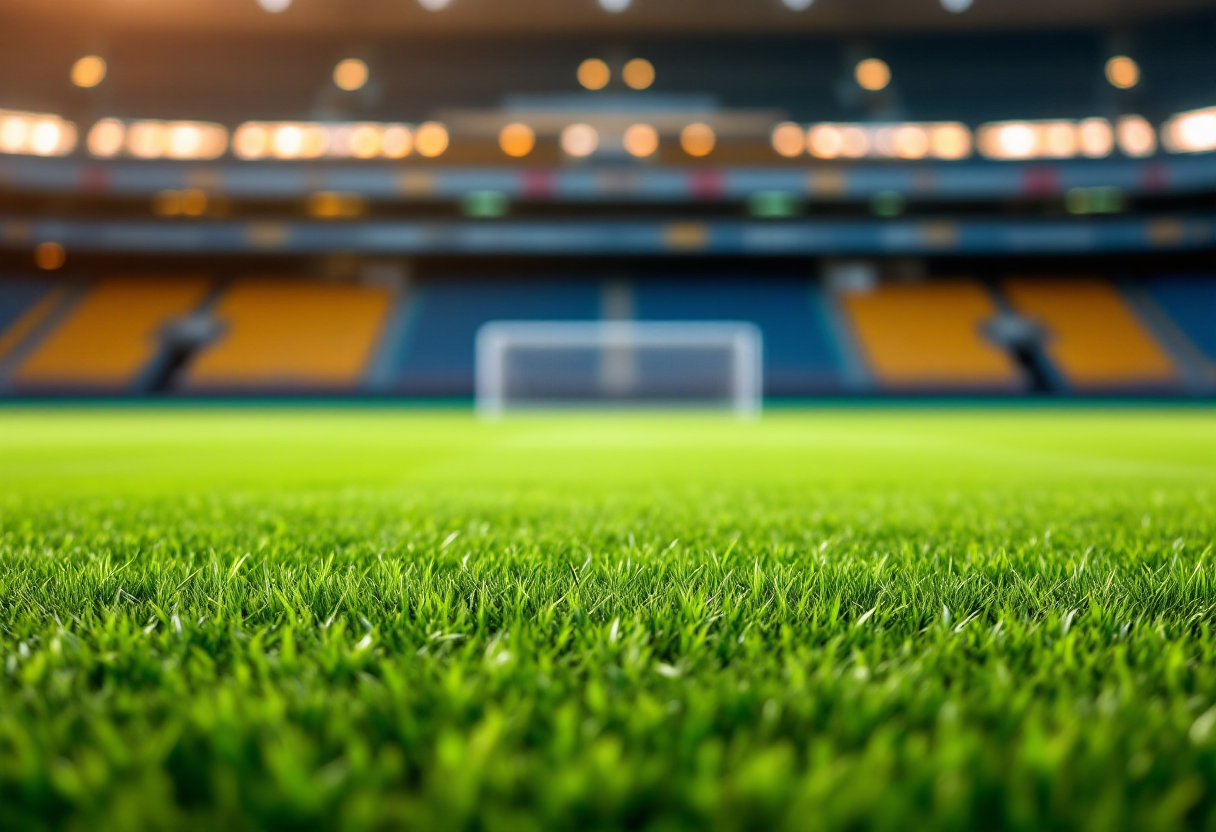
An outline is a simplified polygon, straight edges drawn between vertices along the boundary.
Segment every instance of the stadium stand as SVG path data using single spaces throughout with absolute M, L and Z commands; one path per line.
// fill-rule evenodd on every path
M 474 379 L 474 340 L 479 327 L 490 320 L 594 320 L 600 318 L 601 290 L 599 283 L 551 282 L 511 283 L 463 282 L 420 286 L 414 295 L 413 304 L 398 343 L 392 346 L 387 357 L 387 383 L 392 389 L 421 395 L 466 396 L 472 392 Z
M 1095 392 L 1107 390 L 1173 387 L 1179 380 L 1178 371 L 1170 357 L 1111 283 L 1105 280 L 1088 278 L 1060 278 L 1048 279 L 1013 278 L 1003 281 L 1002 290 L 1013 308 L 1044 325 L 1046 335 L 1043 350 L 1054 369 L 1068 386 L 1078 391 Z
M 17 279 L 8 281 L 0 281 L 0 366 L 15 355 L 18 349 L 47 319 L 63 298 L 62 287 L 45 280 Z
M 1216 276 L 1170 276 L 1151 279 L 1145 284 L 1149 297 L 1169 318 L 1175 326 L 1201 354 L 1211 369 L 1216 369 Z
M 173 320 L 189 314 L 201 304 L 210 290 L 210 281 L 204 278 L 116 278 L 102 281 L 91 288 L 67 315 L 16 368 L 13 379 L 16 387 L 41 391 L 98 391 L 127 392 L 135 389 L 146 371 L 154 365 L 164 348 L 160 336 L 163 328 Z
M 985 338 L 983 327 L 1000 313 L 994 300 L 979 283 L 969 280 L 950 280 L 932 283 L 888 284 L 870 291 L 842 294 L 840 304 L 877 383 L 882 387 L 900 390 L 1023 390 L 1027 382 L 1012 356 Z
M 634 288 L 634 312 L 638 320 L 748 321 L 760 327 L 764 340 L 765 393 L 772 395 L 803 395 L 839 389 L 842 383 L 841 360 L 838 347 L 832 341 L 825 307 L 818 288 L 804 281 L 761 280 L 703 281 L 695 284 L 667 282 L 638 282 Z
M 302 17 L 198 7 L 199 18 L 224 26 L 191 26 L 180 9 L 157 22 L 132 9 L 101 55 L 81 56 L 79 42 L 48 50 L 61 18 L 48 4 L 24 4 L 0 32 L 0 99 L 0 272 L 54 272 L 45 284 L 0 277 L 0 394 L 373 394 L 465 397 L 473 391 L 475 332 L 487 320 L 750 320 L 763 330 L 768 395 L 1130 392 L 1216 395 L 1216 278 L 1154 277 L 1210 271 L 1216 244 L 1216 73 L 1200 71 L 1209 64 L 1216 0 L 1124 0 L 1122 4 L 981 3 L 950 16 L 935 2 L 818 3 L 795 14 L 774 0 L 714 4 L 686 22 L 660 2 L 607 18 L 594 2 L 572 4 L 558 30 L 526 11 L 459 4 L 422 15 L 416 2 L 388 4 L 374 27 L 329 40 L 349 12 L 335 0 L 320 0 Z M 401 292 L 301 279 L 180 282 L 95 279 L 154 270 L 189 275 L 201 256 L 221 275 L 349 275 L 413 285 Z M 839 296 L 831 271 L 842 257 L 864 260 L 879 288 Z M 68 76 L 69 58 L 89 58 L 105 71 L 87 86 Z M 337 68 L 358 54 L 359 84 L 338 83 Z M 580 71 L 587 59 L 602 61 L 603 78 L 592 83 Z M 625 78 L 630 61 L 648 66 L 643 83 Z M 1003 284 L 995 275 L 1063 275 Z M 1107 274 L 1119 268 L 1119 286 L 1077 275 Z M 902 273 L 928 276 L 916 284 L 884 282 Z M 881 68 L 881 78 L 863 81 L 862 66 Z
M 294 391 L 357 390 L 375 349 L 392 301 L 392 292 L 386 288 L 251 278 L 233 284 L 218 302 L 212 314 L 224 329 L 223 333 L 195 355 L 185 370 L 182 386 L 189 391 L 263 390 Z

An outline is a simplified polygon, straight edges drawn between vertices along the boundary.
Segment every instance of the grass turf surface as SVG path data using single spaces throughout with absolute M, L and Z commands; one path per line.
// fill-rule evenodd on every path
M 488 427 L 459 412 L 0 410 L 0 827 L 25 829 L 613 829 L 1216 829 L 1216 566 L 1216 415 L 1209 411 L 846 411 L 777 413 L 751 425 L 698 416 L 528 418 Z

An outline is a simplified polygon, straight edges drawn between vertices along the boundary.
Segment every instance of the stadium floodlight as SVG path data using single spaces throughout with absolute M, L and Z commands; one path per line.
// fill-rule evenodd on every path
M 1202 153 L 1216 150 L 1216 107 L 1179 113 L 1170 118 L 1162 127 L 1162 138 L 1167 150 L 1173 153 Z
M 0 153 L 46 156 L 63 156 L 71 152 L 75 147 L 77 139 L 77 130 L 74 123 L 53 114 L 0 110 Z
M 479 414 L 490 419 L 501 417 L 506 411 L 610 406 L 727 409 L 744 418 L 759 414 L 762 400 L 762 338 L 759 328 L 747 322 L 521 321 L 495 321 L 481 326 L 476 338 L 476 403 Z
M 583 158 L 591 155 L 599 147 L 599 135 L 593 126 L 580 123 L 569 125 L 564 128 L 560 136 L 560 144 L 563 151 L 568 155 L 575 158 Z
M 95 55 L 87 55 L 77 60 L 73 65 L 70 76 L 73 84 L 82 88 L 91 88 L 96 86 L 104 80 L 107 70 L 105 59 Z
M 335 85 L 345 91 L 356 91 L 365 86 L 369 77 L 369 69 L 367 63 L 357 58 L 348 58 L 337 62 L 333 72 L 333 80 Z

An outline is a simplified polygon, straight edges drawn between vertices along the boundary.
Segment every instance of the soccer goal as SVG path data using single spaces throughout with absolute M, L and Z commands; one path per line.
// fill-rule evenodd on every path
M 479 413 L 493 419 L 510 410 L 614 406 L 637 407 L 687 407 L 728 409 L 745 418 L 759 413 L 762 400 L 762 335 L 755 325 L 737 322 L 591 322 L 503 321 L 483 324 L 476 337 L 476 400 Z

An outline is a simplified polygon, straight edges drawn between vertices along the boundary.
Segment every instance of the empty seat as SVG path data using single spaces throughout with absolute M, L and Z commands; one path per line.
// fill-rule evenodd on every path
M 24 279 L 0 279 L 0 363 L 12 356 L 17 348 L 46 320 L 63 299 L 63 289 L 59 285 L 45 280 Z
M 1216 365 L 1216 275 L 1200 276 L 1176 276 L 1162 277 L 1149 280 L 1146 287 L 1150 297 L 1209 362 Z
M 1024 315 L 1038 321 L 1045 329 L 1044 353 L 1056 371 L 1069 386 L 1079 390 L 1127 389 L 1168 386 L 1177 382 L 1178 374 L 1172 361 L 1113 285 L 1104 280 L 1089 278 L 1046 279 L 1013 278 L 1003 282 L 1003 291 L 1013 308 Z
M 254 389 L 272 389 L 282 391 L 344 390 L 358 388 L 376 346 L 393 296 L 387 288 L 274 280 L 249 280 L 236 283 L 223 296 L 212 312 L 223 332 L 195 355 L 186 370 L 183 382 L 187 389 L 216 391 Z
M 830 335 L 822 299 L 817 289 L 804 280 L 739 280 L 732 281 L 656 282 L 639 281 L 634 288 L 634 309 L 638 320 L 665 321 L 745 321 L 755 324 L 763 334 L 765 388 L 767 393 L 778 395 L 810 394 L 839 388 L 842 382 L 841 360 Z
M 1025 384 L 1023 373 L 1009 353 L 986 338 L 983 327 L 1000 313 L 985 287 L 968 280 L 950 280 L 927 283 L 884 285 L 871 291 L 843 295 L 841 304 L 871 370 L 880 385 L 894 389 L 969 390 L 1021 389 Z
M 198 307 L 208 293 L 210 282 L 201 278 L 124 278 L 105 280 L 94 286 L 18 367 L 13 377 L 18 386 L 29 388 L 112 391 L 131 389 L 162 353 L 161 330 L 172 320 L 188 314 Z
M 597 320 L 600 313 L 600 284 L 593 282 L 498 283 L 463 281 L 422 286 L 415 294 L 408 327 L 390 360 L 390 383 L 395 389 L 423 395 L 471 396 L 474 386 L 474 348 L 476 333 L 482 324 L 495 320 Z

